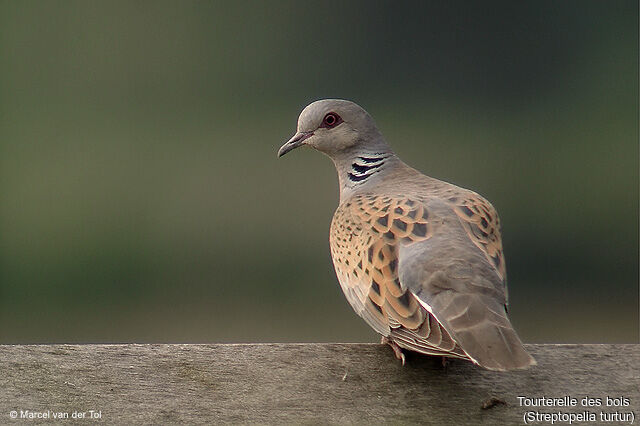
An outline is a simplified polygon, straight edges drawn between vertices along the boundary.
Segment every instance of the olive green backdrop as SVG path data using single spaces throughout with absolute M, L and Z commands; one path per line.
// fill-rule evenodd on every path
M 638 342 L 638 5 L 632 1 L 535 1 L 517 2 L 408 2 L 330 1 L 304 2 L 0 1 L 0 343 L 41 342 L 165 342 L 376 341 L 374 333 L 351 311 L 336 282 L 328 249 L 328 226 L 337 202 L 337 181 L 331 162 L 318 153 L 300 149 L 278 161 L 275 150 L 294 132 L 298 112 L 310 101 L 333 96 L 354 100 L 370 112 L 396 152 L 408 163 L 430 175 L 478 191 L 492 201 L 502 216 L 511 300 L 511 317 L 525 342 Z

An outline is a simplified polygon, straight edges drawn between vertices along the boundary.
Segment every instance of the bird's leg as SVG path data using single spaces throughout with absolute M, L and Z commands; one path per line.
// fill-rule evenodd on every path
M 381 344 L 386 344 L 390 346 L 392 348 L 397 359 L 401 360 L 402 366 L 406 365 L 405 364 L 405 356 L 401 349 L 395 342 L 388 338 L 384 336 L 382 336 L 381 340 Z
M 450 361 L 449 361 L 448 357 L 444 356 L 442 356 L 442 365 L 446 373 L 448 365 Z

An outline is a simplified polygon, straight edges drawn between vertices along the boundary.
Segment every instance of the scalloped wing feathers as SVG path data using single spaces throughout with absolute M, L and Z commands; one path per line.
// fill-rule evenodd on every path
M 330 238 L 332 258 L 342 290 L 357 313 L 380 334 L 390 338 L 401 347 L 422 353 L 467 358 L 486 368 L 500 370 L 526 367 L 535 362 L 526 352 L 506 316 L 505 265 L 501 242 L 498 216 L 492 206 L 478 194 L 432 179 L 430 196 L 410 196 L 393 193 L 389 195 L 368 193 L 354 195 L 339 206 L 332 221 Z

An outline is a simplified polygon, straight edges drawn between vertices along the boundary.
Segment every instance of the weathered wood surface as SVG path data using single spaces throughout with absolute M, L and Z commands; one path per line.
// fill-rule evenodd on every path
M 463 361 L 452 361 L 444 368 L 439 358 L 409 354 L 403 368 L 386 346 L 371 344 L 157 344 L 145 345 L 0 345 L 0 424 L 18 424 L 26 420 L 11 420 L 10 411 L 55 412 L 85 412 L 88 418 L 90 409 L 101 413 L 101 421 L 109 424 L 236 423 L 296 424 L 301 423 L 491 424 L 523 424 L 523 413 L 533 409 L 520 406 L 517 397 L 596 397 L 626 397 L 631 405 L 615 409 L 611 407 L 539 408 L 541 412 L 581 412 L 586 410 L 640 414 L 640 345 L 526 345 L 538 362 L 538 366 L 526 371 L 499 373 L 483 370 Z M 495 397 L 493 407 L 482 406 Z M 52 423 L 53 419 L 28 423 Z M 92 422 L 86 419 L 77 423 Z

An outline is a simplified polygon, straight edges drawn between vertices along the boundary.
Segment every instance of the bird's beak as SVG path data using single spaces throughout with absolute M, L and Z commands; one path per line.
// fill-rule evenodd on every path
M 297 132 L 292 138 L 283 145 L 282 145 L 278 151 L 278 158 L 284 155 L 290 151 L 302 145 L 307 138 L 313 136 L 313 132 Z

